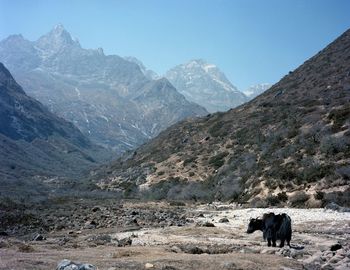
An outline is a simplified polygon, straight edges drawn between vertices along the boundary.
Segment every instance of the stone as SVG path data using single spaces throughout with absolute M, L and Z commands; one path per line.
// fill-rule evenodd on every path
M 3 248 L 8 248 L 10 246 L 8 242 L 6 241 L 4 241 L 0 240 L 0 249 Z
M 214 227 L 216 226 L 212 223 L 210 222 L 206 222 L 201 225 L 204 227 Z
M 149 269 L 154 268 L 154 265 L 150 263 L 146 263 L 145 265 L 145 269 Z
M 57 266 L 56 269 L 57 270 L 66 270 L 68 269 L 68 265 L 69 266 L 73 263 L 69 260 L 65 259 L 61 261 L 60 261 Z M 76 269 L 78 269 L 77 267 Z
M 238 269 L 235 263 L 231 262 L 226 262 L 228 263 L 224 263 L 223 268 L 229 270 L 233 270 Z
M 116 241 L 118 242 L 117 246 L 119 247 L 123 247 L 132 245 L 132 241 L 131 237 L 126 237 L 128 238 L 124 238 Z
M 229 219 L 225 217 L 223 219 L 222 217 L 219 221 L 219 223 L 228 223 L 229 221 Z
M 340 265 L 335 267 L 334 270 L 349 270 L 350 268 L 350 263 L 346 263 L 348 264 Z
M 65 259 L 58 263 L 56 270 L 97 270 L 97 268 L 93 265 L 89 264 L 85 264 L 77 263 L 67 259 Z
M 81 270 L 94 270 L 98 269 L 93 265 L 89 264 L 84 264 L 80 265 L 78 269 Z
M 320 265 L 321 263 L 321 258 L 322 252 L 319 251 L 315 253 L 315 254 L 308 258 L 304 260 L 303 259 L 303 263 L 306 265 Z
M 177 246 L 173 246 L 169 249 L 173 252 L 176 253 L 181 253 L 181 249 Z
M 93 212 L 101 211 L 100 207 L 99 206 L 95 206 L 91 209 L 92 211 Z
M 163 270 L 177 270 L 177 268 L 174 268 L 176 267 L 165 265 L 167 266 L 163 266 L 162 269 Z
M 95 235 L 91 237 L 88 238 L 87 241 L 91 242 L 97 245 L 104 245 L 110 243 L 112 239 L 110 235 L 104 234 L 100 234 L 102 235 Z
M 46 237 L 45 237 L 41 234 L 38 233 L 34 235 L 32 239 L 34 241 L 41 241 L 46 240 Z
M 338 243 L 335 244 L 330 247 L 331 252 L 332 251 L 336 251 L 342 248 L 342 245 Z
M 321 266 L 321 270 L 334 270 L 334 267 L 330 264 L 326 263 L 328 264 L 325 264 Z
M 259 253 L 264 254 L 274 254 L 275 252 L 275 250 L 273 249 L 264 249 Z
M 0 236 L 9 236 L 7 232 L 5 231 L 0 231 Z

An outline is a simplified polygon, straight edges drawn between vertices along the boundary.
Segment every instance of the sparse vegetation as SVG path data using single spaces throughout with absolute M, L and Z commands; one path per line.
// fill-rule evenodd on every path
M 333 121 L 333 127 L 335 131 L 338 131 L 343 126 L 346 121 L 349 121 L 350 117 L 350 104 L 349 106 L 348 104 L 343 107 L 339 109 L 334 109 L 329 113 L 328 118 Z
M 293 192 L 321 183 L 327 188 L 346 184 L 350 176 L 346 163 L 350 155 L 349 107 L 348 103 L 350 92 L 342 90 L 347 84 L 343 79 L 348 78 L 347 59 L 339 49 L 345 45 L 337 40 L 337 45 L 332 45 L 284 78 L 263 95 L 239 108 L 223 113 L 213 113 L 203 118 L 186 120 L 163 133 L 149 144 L 142 146 L 127 165 L 114 167 L 114 175 L 126 181 L 142 182 L 146 179 L 171 179 L 176 176 L 187 177 L 188 181 L 184 179 L 168 186 L 155 184 L 155 189 L 160 188 L 161 198 L 166 198 L 179 196 L 185 198 L 205 198 L 219 200 L 233 200 L 245 202 L 263 194 L 276 194 L 268 199 L 269 204 L 286 204 L 301 205 L 308 200 L 308 195 L 303 193 L 286 196 Z M 161 162 L 167 168 L 161 172 L 153 172 L 147 165 L 150 161 Z M 188 191 L 192 181 L 198 184 L 191 187 L 196 195 Z M 327 53 L 327 64 L 323 63 L 323 53 Z M 287 193 L 274 193 L 277 188 Z M 257 194 L 258 188 L 267 189 Z M 173 159 L 175 155 L 176 165 Z M 338 195 L 333 199 L 339 199 Z
M 303 207 L 305 206 L 305 202 L 309 199 L 309 195 L 307 194 L 303 191 L 298 191 L 291 195 L 289 199 L 289 200 L 292 206 L 297 207 Z
M 221 152 L 223 153 L 220 153 L 214 156 L 209 159 L 209 164 L 210 164 L 216 169 L 217 169 L 224 165 L 225 161 L 224 158 L 230 153 L 226 152 Z

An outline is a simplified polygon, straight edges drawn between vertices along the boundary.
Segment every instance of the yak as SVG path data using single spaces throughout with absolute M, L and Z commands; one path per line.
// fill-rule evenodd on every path
M 272 213 L 265 213 L 261 219 L 259 218 L 251 219 L 247 231 L 248 234 L 252 233 L 257 230 L 261 230 L 263 233 L 263 237 L 268 243 L 269 248 L 272 242 L 272 247 L 276 247 L 276 240 L 280 240 L 280 244 L 279 247 L 283 247 L 286 240 L 288 246 L 291 247 L 290 243 L 292 235 L 291 219 L 286 213 L 276 215 Z

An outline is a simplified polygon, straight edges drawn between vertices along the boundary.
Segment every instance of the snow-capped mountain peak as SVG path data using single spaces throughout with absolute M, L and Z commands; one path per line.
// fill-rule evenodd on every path
M 62 24 L 58 24 L 48 33 L 39 38 L 35 45 L 38 49 L 52 53 L 55 53 L 69 47 L 76 46 L 80 47 L 79 41 L 75 38 L 73 39 L 70 33 L 66 30 L 65 29 Z
M 249 98 L 247 99 L 252 99 L 261 94 L 271 87 L 273 85 L 269 83 L 262 83 L 260 84 L 252 85 L 247 89 L 244 91 L 242 92 Z
M 239 91 L 227 78 L 225 75 L 215 64 L 209 63 L 202 59 L 195 59 L 177 66 L 168 71 L 165 75 L 174 86 L 189 100 L 205 107 L 209 112 L 224 111 L 237 106 L 245 102 L 246 98 L 244 94 Z

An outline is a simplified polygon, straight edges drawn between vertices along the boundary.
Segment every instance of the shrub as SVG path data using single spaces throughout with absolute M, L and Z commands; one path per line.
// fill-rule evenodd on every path
M 225 126 L 225 123 L 219 121 L 215 123 L 215 124 L 210 127 L 208 131 L 211 136 L 216 137 L 224 137 L 228 135 L 228 126 Z
M 33 247 L 31 245 L 23 243 L 20 243 L 18 247 L 18 250 L 19 252 L 30 253 L 35 251 Z
M 309 195 L 307 194 L 303 191 L 296 191 L 291 197 L 290 195 L 289 201 L 292 205 L 293 206 L 303 206 L 305 202 L 309 199 Z
M 224 152 L 220 153 L 214 156 L 209 159 L 209 164 L 210 164 L 216 169 L 220 168 L 225 162 L 224 158 L 230 153 L 227 152 Z
M 344 166 L 340 167 L 336 169 L 336 173 L 341 176 L 344 180 L 350 180 L 350 166 Z
M 277 196 L 273 195 L 269 195 L 266 199 L 269 205 L 274 206 L 278 205 L 280 202 L 280 201 Z
M 288 194 L 287 196 L 286 192 L 280 192 L 282 193 L 278 193 L 277 196 L 278 200 L 282 202 L 286 202 L 288 199 Z
M 258 197 L 256 197 L 252 199 L 250 203 L 250 206 L 256 208 L 266 208 L 268 205 L 267 200 L 264 200 Z
M 192 163 L 196 161 L 197 157 L 190 157 L 186 159 L 185 159 L 183 163 L 184 168 L 186 165 L 187 167 L 187 165 Z
M 336 154 L 340 152 L 347 151 L 349 150 L 349 145 L 346 141 L 344 137 L 340 137 L 326 136 L 327 137 L 323 137 L 320 144 L 320 148 L 321 152 L 329 156 L 332 155 Z
M 317 200 L 323 200 L 324 196 L 324 192 L 320 191 L 318 191 L 314 194 L 314 198 Z
M 135 194 L 137 190 L 137 186 L 135 182 L 122 182 L 120 185 L 120 187 L 124 190 L 124 194 L 126 197 L 130 197 L 131 195 Z
M 298 176 L 298 181 L 299 183 L 308 182 L 306 183 L 314 182 L 325 177 L 325 176 L 330 175 L 333 171 L 333 166 L 329 165 L 322 165 L 314 164 L 312 165 L 307 167 L 303 169 L 303 170 Z
M 346 120 L 350 119 L 350 106 L 348 105 L 340 109 L 334 109 L 329 113 L 328 118 L 331 120 L 333 120 L 333 127 L 335 130 L 339 130 L 344 124 L 346 121 Z

